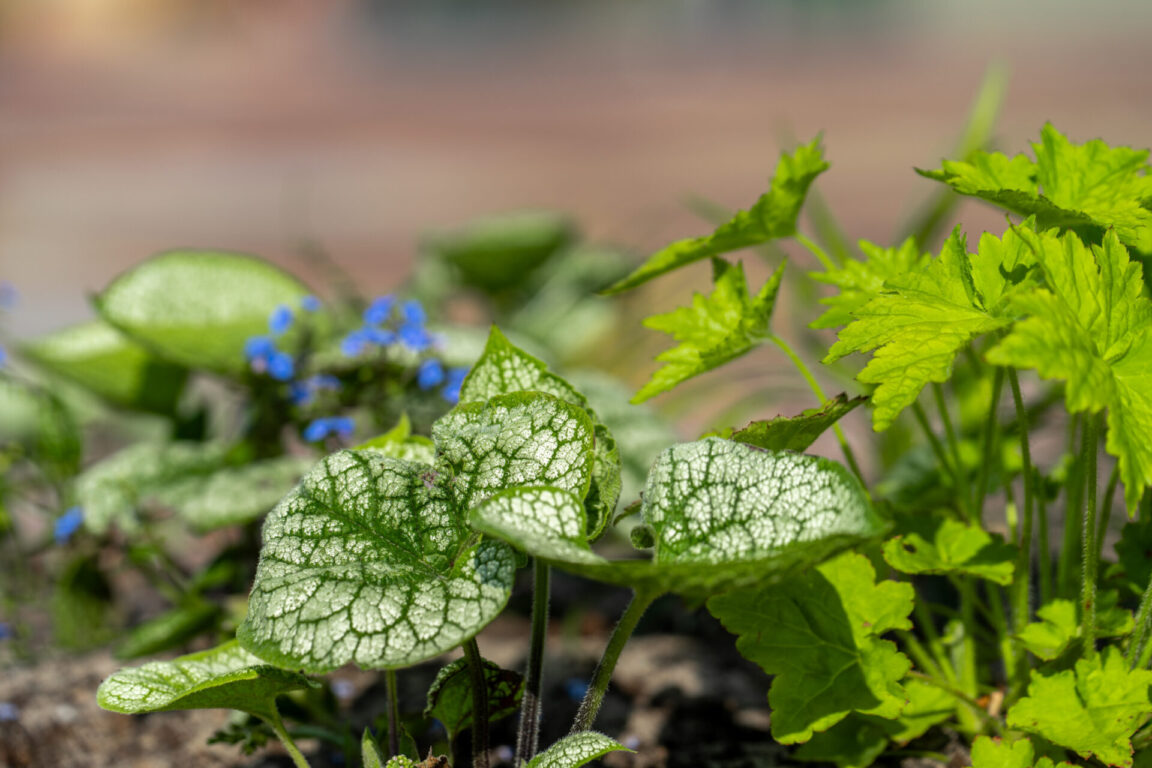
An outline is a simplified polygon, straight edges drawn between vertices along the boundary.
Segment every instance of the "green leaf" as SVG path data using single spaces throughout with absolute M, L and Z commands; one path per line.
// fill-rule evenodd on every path
M 389 431 L 356 446 L 355 450 L 369 450 L 394 458 L 423 463 L 433 463 L 435 456 L 435 445 L 431 439 L 411 433 L 411 421 L 405 412 L 400 418 L 396 426 Z
M 854 711 L 894 720 L 904 708 L 907 694 L 899 682 L 912 666 L 891 641 L 880 639 L 882 634 L 893 629 L 909 629 L 914 593 L 910 584 L 887 581 L 876 585 L 874 567 L 863 555 L 846 553 L 777 585 L 748 587 L 711 598 L 707 607 L 737 637 L 739 652 L 775 676 L 769 696 L 773 737 L 784 744 L 807 741 L 814 732 L 826 730 Z
M 292 276 L 269 263 L 250 256 L 216 251 L 169 251 L 156 256 L 116 278 L 94 301 L 103 319 L 162 358 L 177 364 L 236 376 L 245 371 L 244 344 L 249 337 L 267 334 L 269 314 L 282 304 L 295 309 L 310 290 Z
M 940 171 L 917 171 L 927 177 L 946 183 L 959 193 L 978 197 L 1024 216 L 1035 215 L 1038 228 L 1058 227 L 1072 230 L 1088 239 L 1097 241 L 1105 229 L 1113 228 L 1123 242 L 1146 253 L 1152 251 L 1152 177 L 1147 174 L 1148 151 L 1109 146 L 1098 139 L 1074 145 L 1049 123 L 1041 130 L 1041 141 L 1032 145 L 1036 156 L 1035 162 L 1023 155 L 1008 158 L 1000 153 L 975 152 L 970 162 L 945 161 Z
M 1108 232 L 1101 246 L 1086 247 L 1073 233 L 1059 238 L 1050 233 L 1040 235 L 1021 229 L 1017 233 L 1028 242 L 1043 271 L 1047 286 L 1014 296 L 1012 309 L 1026 316 L 985 357 L 994 364 L 1036 369 L 1042 378 L 1065 381 L 1065 404 L 1071 413 L 1108 411 L 1106 450 L 1117 458 L 1129 513 L 1133 513 L 1144 488 L 1152 483 L 1152 415 L 1152 301 L 1142 295 L 1141 265 L 1132 261 L 1114 233 Z
M 1018 638 L 1027 650 L 1043 660 L 1052 660 L 1064 653 L 1081 634 L 1080 607 L 1078 603 L 1064 599 L 1054 599 L 1037 610 L 1038 621 L 1027 624 L 1019 633 Z M 1117 592 L 1109 590 L 1097 593 L 1097 637 L 1124 636 L 1133 630 L 1133 620 L 1130 612 L 1118 607 L 1119 596 Z
M 544 484 L 560 488 L 583 498 L 588 491 L 593 463 L 593 426 L 586 410 L 543 392 L 518 392 L 492 398 L 485 402 L 462 403 L 433 424 L 433 438 L 438 448 L 439 462 L 453 478 L 452 488 L 453 500 L 459 509 L 466 510 L 506 487 Z
M 16 443 L 54 479 L 69 479 L 79 468 L 83 450 L 80 428 L 71 410 L 55 395 L 46 389 L 19 381 L 7 376 L 0 375 L 0 448 L 7 442 Z
M 971 754 L 972 760 L 972 768 L 1075 768 L 1072 764 L 1063 761 L 1056 765 L 1049 757 L 1041 757 L 1036 761 L 1033 745 L 1025 738 L 1012 743 L 979 735 L 973 743 Z
M 680 344 L 659 354 L 655 360 L 665 363 L 636 394 L 632 402 L 640 403 L 656 395 L 670 390 L 684 381 L 716 368 L 747 353 L 771 336 L 770 321 L 783 275 L 783 263 L 753 298 L 749 293 L 742 264 L 734 265 L 715 259 L 714 291 L 708 297 L 695 292 L 691 306 L 678 308 L 668 313 L 648 317 L 642 322 L 645 326 L 671 335 Z
M 277 665 L 321 673 L 352 662 L 364 668 L 394 668 L 407 666 L 443 653 L 472 637 L 502 610 L 510 593 L 515 567 L 513 553 L 504 543 L 477 542 L 453 504 L 452 484 L 463 479 L 429 467 L 368 452 L 342 451 L 325 458 L 267 517 L 263 533 L 264 541 L 247 616 L 237 635 L 246 648 Z M 512 429 L 519 424 L 509 415 Z
M 515 489 L 472 510 L 471 523 L 479 530 L 505 540 L 565 570 L 590 578 L 653 593 L 675 592 L 703 597 L 740 584 L 767 583 L 794 568 L 820 561 L 848 545 L 877 534 L 883 527 L 855 478 L 842 466 L 826 459 L 790 453 L 773 453 L 718 438 L 673 446 L 661 455 L 651 470 L 643 496 L 642 521 L 653 534 L 653 559 L 609 561 L 593 553 L 575 535 L 580 522 L 578 504 L 558 489 Z
M 577 768 L 608 753 L 616 751 L 633 752 L 606 735 L 593 731 L 583 731 L 568 736 L 558 741 L 546 750 L 533 758 L 526 764 L 527 768 Z
M 955 520 L 935 517 L 926 519 L 919 518 L 919 529 L 893 538 L 885 542 L 883 549 L 884 559 L 894 568 L 905 573 L 962 574 L 985 578 L 1003 586 L 1011 584 L 1017 548 L 1004 542 L 1000 534 L 990 534 L 978 526 L 965 524 Z
M 372 734 L 370 728 L 365 728 L 361 741 L 361 749 L 364 768 L 385 768 L 386 763 L 388 762 L 377 741 Z
M 236 467 L 221 468 L 207 475 L 191 477 L 159 492 L 156 496 L 161 503 L 172 507 L 195 531 L 204 532 L 250 522 L 263 516 L 286 494 L 315 463 L 310 457 L 283 456 Z
M 1010 324 L 1013 318 L 997 298 L 1025 276 L 1019 272 L 1000 275 L 999 293 L 987 302 L 977 289 L 974 272 L 987 273 L 974 265 L 988 262 L 968 256 L 965 239 L 958 227 L 946 242 L 940 256 L 916 270 L 886 281 L 885 291 L 854 312 L 857 319 L 843 329 L 824 362 L 831 362 L 852 352 L 875 351 L 870 362 L 857 377 L 861 382 L 878 385 L 872 397 L 875 408 L 872 421 L 877 432 L 887 428 L 901 411 L 913 403 L 926 383 L 948 381 L 956 354 L 975 337 Z M 1017 235 L 1011 230 L 1002 242 L 990 237 L 981 241 L 981 249 L 993 247 L 992 242 L 1015 254 L 1019 249 L 1013 242 Z
M 1131 736 L 1152 711 L 1152 704 L 1149 700 L 1149 687 L 1152 683 L 1152 672 L 1140 669 L 1130 671 L 1119 648 L 1109 646 L 1098 654 L 1094 653 L 1076 662 L 1074 669 L 1049 673 L 1033 670 L 1027 695 L 1009 710 L 1007 720 L 1009 726 L 1037 734 L 1088 759 L 1094 757 L 1109 765 L 1130 767 L 1132 763 Z
M 64 329 L 20 345 L 22 354 L 45 370 L 76 383 L 118 406 L 164 414 L 171 414 L 183 390 L 187 375 L 186 369 L 158 360 L 141 347 L 104 322 L 94 321 Z
M 427 694 L 427 704 L 422 716 L 439 720 L 444 727 L 450 744 L 462 732 L 472 727 L 472 693 L 470 672 L 467 659 L 459 659 L 440 669 Z M 484 659 L 484 669 L 488 695 L 488 722 L 495 722 L 514 714 L 518 709 L 524 685 L 523 677 L 515 672 L 503 669 L 494 663 Z
M 858 241 L 859 248 L 866 257 L 864 261 L 853 259 L 847 260 L 843 267 L 819 273 L 811 273 L 812 279 L 840 288 L 837 295 L 824 298 L 819 302 L 830 307 L 809 326 L 817 329 L 841 327 L 849 323 L 856 312 L 881 293 L 887 280 L 899 278 L 922 267 L 930 258 L 928 254 L 921 254 L 914 239 L 909 237 L 897 248 L 885 248 L 864 240 Z
M 76 480 L 74 489 L 77 503 L 84 508 L 84 525 L 93 533 L 104 534 L 114 525 L 127 532 L 139 529 L 138 508 L 147 501 L 156 499 L 179 484 L 189 483 L 193 476 L 205 477 L 223 466 L 227 452 L 225 445 L 213 443 L 175 442 L 164 444 L 140 443 L 132 445 L 89 467 Z
M 275 697 L 290 691 L 319 686 L 316 682 L 300 674 L 268 666 L 233 641 L 209 650 L 184 656 L 165 662 L 152 662 L 139 667 L 120 670 L 105 680 L 98 689 L 97 700 L 101 708 L 126 714 L 189 709 L 218 708 L 236 709 L 266 719 L 275 718 Z
M 512 344 L 497 327 L 493 325 L 483 353 L 472 367 L 461 388 L 460 403 L 487 401 L 493 397 L 525 391 L 543 392 L 584 409 L 592 422 L 594 431 L 593 464 L 589 488 L 584 500 L 588 513 L 588 536 L 593 539 L 599 537 L 610 520 L 620 495 L 622 466 L 620 454 L 613 434 L 597 415 L 584 396 L 562 378 L 549 371 L 543 362 Z
M 1140 520 L 1127 523 L 1122 530 L 1120 539 L 1114 547 L 1127 584 L 1137 594 L 1142 594 L 1152 577 L 1152 521 Z
M 866 397 L 861 396 L 849 400 L 845 394 L 839 394 L 819 407 L 806 410 L 797 416 L 789 417 L 779 416 L 769 420 L 755 421 L 729 435 L 722 435 L 732 440 L 773 451 L 785 450 L 800 452 L 805 451 L 821 435 L 847 414 L 866 401 Z
M 116 657 L 124 660 L 153 655 L 182 645 L 215 625 L 220 616 L 220 608 L 210 603 L 196 599 L 174 608 L 132 629 L 116 648 Z
M 768 192 L 763 195 L 746 211 L 740 211 L 731 219 L 718 227 L 711 235 L 677 241 L 654 254 L 632 273 L 607 289 L 606 294 L 618 293 L 630 289 L 661 275 L 697 261 L 795 234 L 797 218 L 811 184 L 817 176 L 830 166 L 824 160 L 819 136 L 808 144 L 799 146 L 792 154 L 782 153 Z

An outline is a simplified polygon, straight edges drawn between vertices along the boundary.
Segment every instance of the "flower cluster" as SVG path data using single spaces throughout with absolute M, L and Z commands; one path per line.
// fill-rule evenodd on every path
M 304 439 L 309 442 L 317 442 L 331 436 L 335 436 L 345 439 L 349 438 L 353 433 L 355 425 L 353 419 L 346 417 L 327 417 L 313 420 L 305 429 L 302 434 Z
M 258 373 L 266 373 L 275 380 L 288 382 L 295 377 L 295 361 L 291 354 L 278 348 L 276 340 L 283 336 L 291 327 L 295 318 L 292 308 L 286 305 L 280 305 L 271 312 L 268 321 L 270 334 L 250 337 L 245 344 L 244 354 L 251 368 Z M 313 296 L 306 296 L 301 301 L 301 308 L 310 312 L 316 311 L 320 306 L 319 300 Z

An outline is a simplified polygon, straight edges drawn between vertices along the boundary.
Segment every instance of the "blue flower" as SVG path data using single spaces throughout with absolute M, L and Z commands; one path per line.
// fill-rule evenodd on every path
M 0 640 L 4 640 L 13 636 L 13 632 L 11 626 L 4 622 L 0 622 Z
M 458 368 L 452 368 L 447 372 L 445 385 L 441 392 L 442 397 L 447 401 L 453 404 L 458 403 L 460 396 L 462 384 L 469 371 L 468 367 L 460 367 Z
M 295 367 L 293 358 L 285 352 L 277 351 L 267 360 L 267 370 L 269 375 L 274 379 L 280 381 L 288 381 L 293 378 L 295 371 Z
M 563 684 L 565 692 L 572 700 L 581 701 L 587 693 L 589 686 L 588 682 L 580 678 L 573 677 L 565 680 Z
M 8 309 L 13 307 L 18 303 L 19 295 L 14 285 L 6 280 L 0 280 L 0 309 Z
M 439 360 L 432 358 L 423 361 L 420 365 L 417 371 L 417 383 L 420 389 L 427 390 L 435 387 L 439 385 L 444 381 L 445 373 L 442 365 Z
M 354 357 L 359 355 L 363 352 L 364 348 L 369 342 L 364 328 L 349 332 L 341 342 L 341 350 L 343 354 L 349 357 Z
M 283 334 L 291 327 L 293 320 L 293 311 L 289 306 L 281 304 L 272 312 L 269 317 L 268 323 L 270 331 L 275 337 Z
M 365 338 L 368 343 L 382 346 L 387 346 L 395 342 L 396 336 L 395 332 L 390 330 L 371 327 L 367 327 L 362 330 Z
M 370 325 L 382 325 L 389 321 L 395 302 L 395 297 L 391 295 L 386 295 L 374 299 L 364 313 L 363 318 L 365 322 Z
M 271 337 L 267 336 L 254 336 L 247 339 L 245 343 L 244 352 L 245 358 L 251 363 L 262 361 L 266 362 L 276 351 L 275 343 Z
M 291 400 L 297 405 L 307 405 L 312 402 L 317 392 L 321 390 L 329 390 L 334 391 L 341 388 L 341 381 L 334 376 L 327 374 L 317 374 L 303 380 L 293 382 L 291 386 Z
M 13 722 L 18 720 L 20 715 L 19 708 L 11 702 L 5 701 L 0 701 L 0 722 Z
M 302 434 L 303 438 L 309 442 L 317 442 L 331 435 L 346 438 L 351 437 L 355 427 L 353 419 L 346 417 L 326 417 L 314 420 L 306 427 Z
M 56 520 L 54 527 L 54 538 L 57 545 L 62 545 L 69 541 L 73 534 L 79 529 L 83 522 L 83 509 L 78 506 L 72 506 L 63 515 Z
M 413 299 L 405 302 L 402 312 L 405 322 L 416 325 L 423 325 L 426 321 L 426 314 L 422 304 L 417 300 Z
M 319 310 L 321 306 L 321 302 L 316 296 L 310 295 L 305 295 L 300 301 L 301 308 L 309 312 L 314 312 Z
M 403 323 L 399 329 L 398 333 L 400 341 L 410 349 L 416 352 L 426 351 L 432 344 L 433 336 L 421 325 L 410 323 Z
M 7 352 L 5 348 L 0 344 L 0 368 L 4 367 L 6 363 L 7 359 Z

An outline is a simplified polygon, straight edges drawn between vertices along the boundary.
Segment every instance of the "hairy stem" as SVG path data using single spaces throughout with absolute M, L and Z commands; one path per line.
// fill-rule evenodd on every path
M 1086 491 L 1083 512 L 1083 565 L 1081 589 L 1081 597 L 1084 649 L 1088 655 L 1095 652 L 1096 627 L 1096 592 L 1098 564 L 1098 555 L 1095 539 L 1096 534 L 1097 474 L 1098 437 L 1100 420 L 1098 416 L 1091 414 L 1086 419 L 1083 445 Z
M 388 741 L 389 757 L 394 757 L 400 753 L 400 737 L 398 707 L 397 674 L 395 670 L 390 669 L 385 672 L 386 691 L 388 702 Z
M 1042 491 L 1034 494 L 1036 509 L 1038 541 L 1039 601 L 1041 605 L 1046 603 L 1053 597 L 1053 579 L 1050 544 L 1050 536 L 1045 493 Z
M 1151 577 L 1142 597 L 1135 621 L 1134 631 L 1130 641 L 1126 656 L 1129 666 L 1134 669 L 1143 656 L 1145 647 L 1148 643 L 1149 635 L 1152 630 L 1152 579 Z
M 988 416 L 984 429 L 982 443 L 982 458 L 978 473 L 973 506 L 976 521 L 981 522 L 983 518 L 984 503 L 988 492 L 988 483 L 989 469 L 994 460 L 992 455 L 996 448 L 996 437 L 998 430 L 998 411 L 1004 380 L 1004 368 L 997 367 L 994 374 L 993 389 Z
M 1014 577 L 1012 584 L 1013 604 L 1012 608 L 1013 628 L 1018 635 L 1031 618 L 1030 591 L 1031 563 L 1031 550 L 1033 535 L 1033 473 L 1030 448 L 1028 415 L 1024 403 L 1017 373 L 1014 368 L 1009 368 L 1007 373 L 1015 407 L 1022 462 L 1023 486 L 1023 519 L 1018 543 L 1019 547 Z M 1017 641 L 1015 645 L 1015 656 L 1010 679 L 1020 685 L 1026 684 L 1028 657 L 1023 645 Z
M 1096 558 L 1099 563 L 1101 552 L 1108 528 L 1119 480 L 1119 469 L 1117 463 L 1113 467 L 1103 499 L 1100 507 L 1096 532 Z
M 285 728 L 282 720 L 274 705 L 271 712 L 260 715 L 271 727 L 281 741 L 292 760 L 294 765 L 298 768 L 310 768 L 309 764 Z
M 1075 594 L 1075 570 L 1080 550 L 1081 508 L 1084 483 L 1084 471 L 1082 457 L 1077 447 L 1077 442 L 1085 417 L 1077 413 L 1069 423 L 1068 445 L 1067 452 L 1073 456 L 1073 463 L 1068 474 L 1065 486 L 1065 516 L 1061 550 L 1057 570 L 1056 594 L 1063 598 L 1072 598 Z
M 489 721 L 487 685 L 483 663 L 476 640 L 472 638 L 462 645 L 470 669 L 472 694 L 472 760 L 473 768 L 489 768 Z
M 596 719 L 620 655 L 625 645 L 630 638 L 644 612 L 659 595 L 655 593 L 636 592 L 613 631 L 594 674 L 588 690 L 575 717 L 570 733 L 574 734 L 584 731 L 590 730 Z
M 550 566 L 538 559 L 534 559 L 534 586 L 531 640 L 518 728 L 514 765 L 518 766 L 532 759 L 538 750 L 539 731 L 541 712 L 542 673 L 544 650 L 549 613 L 550 589 Z

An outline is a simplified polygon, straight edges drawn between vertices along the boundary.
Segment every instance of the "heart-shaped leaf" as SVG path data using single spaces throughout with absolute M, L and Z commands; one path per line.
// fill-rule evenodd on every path
M 245 369 L 244 345 L 249 337 L 267 333 L 270 313 L 281 305 L 295 308 L 310 291 L 299 280 L 269 263 L 247 255 L 213 251 L 169 251 L 156 256 L 116 278 L 96 299 L 96 306 L 104 320 L 166 360 L 189 367 L 236 375 Z
M 448 476 L 429 467 L 368 452 L 344 451 L 326 457 L 268 516 L 264 530 L 264 543 L 246 618 L 237 635 L 246 648 L 275 664 L 317 672 L 331 670 L 351 661 L 364 668 L 394 668 L 407 666 L 447 651 L 470 638 L 502 610 L 510 593 L 514 571 L 514 555 L 502 542 L 479 542 L 453 509 Z
M 526 764 L 528 768 L 577 768 L 608 753 L 616 751 L 633 752 L 606 735 L 593 731 L 582 731 L 568 736 L 555 743 L 545 751 L 537 755 Z
M 98 689 L 97 700 L 102 708 L 126 714 L 188 709 L 221 708 L 235 709 L 268 719 L 276 719 L 275 698 L 290 691 L 311 687 L 319 687 L 317 683 L 300 674 L 269 666 L 233 641 L 212 649 L 180 657 L 168 662 L 152 662 L 139 667 L 120 670 L 105 680 Z

